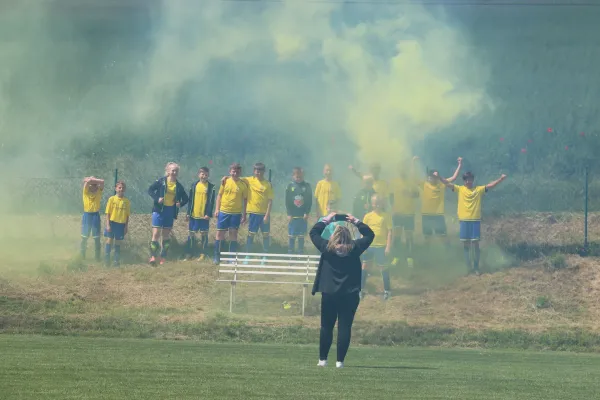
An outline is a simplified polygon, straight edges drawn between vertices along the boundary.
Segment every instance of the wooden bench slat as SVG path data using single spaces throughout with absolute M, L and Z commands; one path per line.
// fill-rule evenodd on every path
M 224 268 L 229 268 L 236 267 L 234 268 L 255 269 L 257 270 L 262 269 L 272 269 L 291 270 L 304 271 L 308 270 L 311 271 L 315 271 L 319 268 L 315 267 L 298 267 L 282 266 L 278 266 L 254 265 L 250 264 L 244 265 L 238 265 L 234 266 L 227 264 L 223 265 L 219 265 L 219 267 Z
M 253 281 L 241 280 L 217 280 L 216 282 L 238 283 L 263 283 L 272 284 L 270 283 L 277 284 L 287 284 L 306 285 L 313 284 L 313 281 L 307 281 L 303 282 L 295 281 L 297 282 L 277 281 L 257 281 L 251 280 Z

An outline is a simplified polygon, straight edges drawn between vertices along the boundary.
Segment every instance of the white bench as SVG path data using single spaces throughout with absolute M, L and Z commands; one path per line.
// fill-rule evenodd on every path
M 306 295 L 306 288 L 313 283 L 320 257 L 319 255 L 270 254 L 222 252 L 219 265 L 219 277 L 217 282 L 227 282 L 231 283 L 230 300 L 230 312 L 233 312 L 233 306 L 235 302 L 235 288 L 238 283 L 285 284 L 303 285 L 302 298 L 302 317 L 305 313 Z

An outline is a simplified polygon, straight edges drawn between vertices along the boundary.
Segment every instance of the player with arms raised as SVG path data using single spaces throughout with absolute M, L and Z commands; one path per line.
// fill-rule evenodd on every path
M 82 217 L 81 238 L 82 236 L 80 248 L 81 256 L 85 260 L 87 248 L 87 242 L 90 236 L 94 238 L 95 257 L 96 261 L 100 261 L 100 257 L 101 245 L 100 236 L 101 220 L 99 212 L 104 186 L 104 180 L 91 176 L 83 179 L 83 207 L 84 211 Z
M 475 274 L 479 275 L 480 247 L 479 248 L 480 236 L 481 214 L 482 199 L 485 193 L 496 186 L 501 182 L 506 179 L 506 175 L 502 174 L 500 178 L 483 186 L 474 186 L 474 181 L 475 177 L 471 172 L 467 172 L 463 176 L 464 185 L 455 185 L 443 178 L 438 176 L 441 182 L 456 193 L 458 197 L 458 215 L 460 227 L 460 239 L 464 244 L 464 252 L 467 268 L 471 271 L 471 252 L 473 252 L 473 258 L 472 269 Z

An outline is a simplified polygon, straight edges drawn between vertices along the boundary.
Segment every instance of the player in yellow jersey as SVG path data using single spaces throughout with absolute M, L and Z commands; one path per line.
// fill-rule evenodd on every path
M 215 193 L 214 184 L 208 181 L 209 175 L 209 169 L 206 167 L 201 167 L 198 172 L 198 180 L 192 184 L 189 194 L 189 199 L 186 220 L 189 221 L 189 232 L 185 249 L 184 260 L 195 255 L 195 251 L 197 240 L 197 234 L 200 233 L 200 254 L 198 260 L 202 261 L 209 256 L 207 253 L 210 218 L 214 211 Z
M 264 164 L 260 162 L 253 166 L 254 177 L 242 178 L 247 184 L 249 189 L 247 210 L 248 214 L 248 234 L 246 246 L 246 251 L 251 252 L 255 236 L 260 229 L 263 236 L 263 249 L 266 254 L 270 251 L 270 218 L 274 194 L 272 186 L 270 182 L 264 178 L 266 168 Z
M 108 199 L 106 209 L 106 227 L 103 235 L 107 238 L 105 249 L 105 265 L 109 267 L 110 263 L 111 248 L 114 244 L 114 253 L 113 266 L 120 266 L 121 244 L 128 230 L 128 223 L 131 212 L 130 207 L 130 201 L 124 197 L 126 186 L 125 181 L 118 181 L 115 187 L 116 194 Z
M 447 230 L 445 219 L 445 187 L 439 178 L 438 170 L 429 170 L 427 180 L 423 183 L 421 197 L 422 231 L 425 239 L 431 239 L 434 235 L 446 238 L 445 239 L 446 246 L 449 247 L 449 242 L 446 236 Z M 457 178 L 462 167 L 462 159 L 460 156 L 457 160 L 458 165 L 454 173 L 450 178 L 445 179 L 449 182 L 454 182 Z
M 500 178 L 491 182 L 484 186 L 474 186 L 474 181 L 475 177 L 470 171 L 463 175 L 464 186 L 459 185 L 455 185 L 440 177 L 440 181 L 449 188 L 456 192 L 458 197 L 458 215 L 460 227 L 460 239 L 464 245 L 464 252 L 467 268 L 471 271 L 471 252 L 473 252 L 472 268 L 475 274 L 479 275 L 480 248 L 479 245 L 480 237 L 481 211 L 482 199 L 486 192 L 493 188 L 506 179 L 506 175 L 502 174 Z
M 104 186 L 104 180 L 91 176 L 83 179 L 83 209 L 81 235 L 82 236 L 80 250 L 82 259 L 86 258 L 87 242 L 90 236 L 94 239 L 95 249 L 95 257 L 96 261 L 100 261 L 100 254 L 101 246 L 100 237 L 101 219 L 99 214 Z
M 362 268 L 363 268 L 360 297 L 363 298 L 365 294 L 365 287 L 367 276 L 369 266 L 378 266 L 381 270 L 384 286 L 384 294 L 383 299 L 388 300 L 391 294 L 389 273 L 387 269 L 388 263 L 387 261 L 392 249 L 393 235 L 393 225 L 391 216 L 385 212 L 385 199 L 379 195 L 375 194 L 371 200 L 373 210 L 365 215 L 363 222 L 371 228 L 375 234 L 375 238 L 368 250 L 364 254 Z
M 179 165 L 173 162 L 168 162 L 165 168 L 165 176 L 158 179 L 149 188 L 148 193 L 154 201 L 152 213 L 152 239 L 150 245 L 150 264 L 155 265 L 160 246 L 159 241 L 162 237 L 162 249 L 160 255 L 160 264 L 163 265 L 170 245 L 170 237 L 174 222 L 177 219 L 179 208 L 185 206 L 188 201 L 188 196 L 184 187 L 177 179 L 180 169 Z
M 220 247 L 221 241 L 225 239 L 226 231 L 229 235 L 230 247 L 229 251 L 234 253 L 237 249 L 237 239 L 239 227 L 246 221 L 246 211 L 248 195 L 248 187 L 245 181 L 240 178 L 242 169 L 240 164 L 235 163 L 230 166 L 229 172 L 231 176 L 220 187 L 216 202 L 216 207 L 215 216 L 217 219 L 217 230 L 214 253 L 214 263 L 218 264 L 220 260 Z
M 327 208 L 330 203 L 340 203 L 342 194 L 340 185 L 332 179 L 332 169 L 329 164 L 325 164 L 323 172 L 324 178 L 318 182 L 315 188 L 315 192 L 316 208 L 315 213 L 317 219 L 327 215 Z
M 391 265 L 396 265 L 400 255 L 399 253 L 402 247 L 402 234 L 404 234 L 407 263 L 408 267 L 413 267 L 412 251 L 413 247 L 413 236 L 415 224 L 416 201 L 419 195 L 419 189 L 418 184 L 414 176 L 414 163 L 416 159 L 414 157 L 410 169 L 407 169 L 405 165 L 400 165 L 397 177 L 390 182 L 390 202 L 392 205 L 392 216 L 394 228 L 394 258 Z
M 380 178 L 382 168 L 380 163 L 372 163 L 369 168 L 369 173 L 373 178 L 373 189 L 375 193 L 380 195 L 387 202 L 390 191 L 390 188 L 388 182 Z M 354 166 L 350 165 L 349 170 L 355 174 L 358 178 L 363 179 L 365 175 L 358 171 Z

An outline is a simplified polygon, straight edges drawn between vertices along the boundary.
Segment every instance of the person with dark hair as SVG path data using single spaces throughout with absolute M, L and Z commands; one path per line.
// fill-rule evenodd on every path
M 480 240 L 480 231 L 482 199 L 485 193 L 496 186 L 507 177 L 503 173 L 500 178 L 491 182 L 484 186 L 474 186 L 474 182 L 475 176 L 470 172 L 466 172 L 463 176 L 464 185 L 454 185 L 447 180 L 439 176 L 436 171 L 435 175 L 439 177 L 440 181 L 458 195 L 458 215 L 460 227 L 460 239 L 464 244 L 464 251 L 467 268 L 471 271 L 471 252 L 473 252 L 473 265 L 472 269 L 476 275 L 480 274 L 479 268 L 480 252 L 479 242 Z
M 340 225 L 336 227 L 328 241 L 321 236 L 326 227 L 334 221 L 335 213 L 331 213 L 321 221 L 316 223 L 310 232 L 311 240 L 321 255 L 312 291 L 313 295 L 318 292 L 322 293 L 321 302 L 321 320 L 319 358 L 318 367 L 326 367 L 328 355 L 333 339 L 333 329 L 337 319 L 338 323 L 337 356 L 336 368 L 342 368 L 350 344 L 352 323 L 360 301 L 359 295 L 361 288 L 361 261 L 360 257 L 369 247 L 375 236 L 374 232 L 365 224 L 350 214 L 344 219 L 357 227 L 362 237 L 354 240 L 351 232 L 346 226 Z

